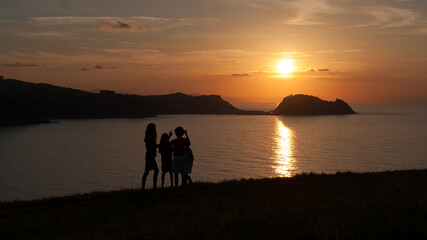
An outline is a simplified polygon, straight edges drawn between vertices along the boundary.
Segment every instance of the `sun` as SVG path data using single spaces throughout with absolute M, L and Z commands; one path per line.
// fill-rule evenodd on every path
M 286 75 L 292 73 L 294 71 L 294 67 L 293 60 L 289 59 L 283 59 L 279 61 L 277 65 L 277 72 Z

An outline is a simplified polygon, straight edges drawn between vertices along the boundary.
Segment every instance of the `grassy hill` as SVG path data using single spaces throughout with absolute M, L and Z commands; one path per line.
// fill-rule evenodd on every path
M 110 192 L 102 192 L 32 201 L 0 203 L 0 239 L 7 239 L 427 239 L 427 170 L 415 170 L 377 173 L 339 173 L 335 175 L 325 175 L 305 174 L 290 178 L 230 181 L 217 184 L 207 183 L 199 183 L 179 190 L 163 189 L 142 191 L 136 190 L 126 190 Z

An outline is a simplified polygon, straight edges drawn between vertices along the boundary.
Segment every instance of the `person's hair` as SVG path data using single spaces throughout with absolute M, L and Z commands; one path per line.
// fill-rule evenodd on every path
M 145 133 L 145 138 L 149 138 L 151 137 L 156 139 L 157 138 L 156 125 L 153 123 L 149 123 L 147 126 Z
M 169 142 L 169 135 L 167 133 L 163 133 L 161 136 L 160 143 L 161 146 L 164 146 L 168 144 Z
M 184 130 L 183 127 L 179 126 L 180 127 L 175 128 L 174 133 L 175 131 L 175 135 L 178 137 L 180 137 L 184 134 Z

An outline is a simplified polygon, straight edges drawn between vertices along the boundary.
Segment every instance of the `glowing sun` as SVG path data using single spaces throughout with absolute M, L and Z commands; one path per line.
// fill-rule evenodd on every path
M 280 60 L 277 65 L 277 72 L 286 75 L 292 73 L 294 71 L 294 67 L 293 60 L 289 59 L 282 59 L 284 60 Z

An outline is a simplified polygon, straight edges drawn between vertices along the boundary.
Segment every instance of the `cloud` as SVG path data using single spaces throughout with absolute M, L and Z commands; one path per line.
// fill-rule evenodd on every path
M 259 10 L 260 12 L 267 11 L 272 12 L 276 10 L 283 11 L 283 15 L 290 16 L 280 22 L 282 23 L 292 25 L 317 25 L 322 24 L 316 18 L 316 14 L 320 13 L 329 12 L 333 9 L 325 0 L 262 0 L 218 0 L 224 2 L 232 2 L 244 5 Z
M 84 67 L 81 68 L 81 71 L 85 71 L 100 70 L 110 69 L 114 69 L 117 68 L 113 66 L 111 67 L 106 67 L 98 64 L 96 65 L 92 68 Z
M 312 26 L 328 24 L 338 27 L 374 27 L 387 28 L 413 26 L 425 26 L 425 21 L 423 22 L 424 17 L 420 9 L 416 7 L 416 3 L 412 3 L 408 0 L 395 0 L 393 1 L 387 0 L 318 0 L 232 0 L 235 2 L 259 9 L 259 11 L 268 11 L 272 12 L 279 10 L 284 12 L 285 19 L 282 19 L 281 23 L 291 25 Z
M 338 50 L 331 49 L 327 50 L 319 50 L 314 53 L 319 54 L 326 54 L 343 53 L 354 53 L 363 51 L 360 49 L 354 49 Z
M 241 49 L 216 49 L 214 50 L 200 50 L 184 52 L 185 57 L 186 56 L 192 56 L 201 57 L 199 56 L 218 58 L 236 58 L 249 57 L 258 56 L 266 54 L 265 52 L 254 51 L 250 51 Z
M 331 69 L 327 68 L 317 68 L 316 70 L 319 72 L 328 72 L 333 71 Z
M 292 25 L 319 25 L 327 23 L 348 25 L 345 27 L 367 27 L 390 28 L 394 28 L 412 26 L 419 26 L 426 23 L 420 22 L 421 16 L 417 10 L 404 1 L 375 1 L 362 1 L 320 0 L 296 0 L 281 4 L 295 13 L 294 17 L 283 22 Z M 359 22 L 359 24 L 345 24 L 346 16 L 352 16 L 353 19 Z M 337 19 L 333 23 L 331 19 Z M 339 18 L 333 18 L 334 16 Z
M 327 0 L 298 0 L 300 1 L 285 2 L 281 4 L 292 9 L 296 16 L 292 18 L 285 21 L 286 24 L 295 25 L 319 25 L 324 23 L 319 19 L 319 15 L 332 14 L 336 14 L 342 11 L 335 6 L 331 5 Z
M 403 27 L 413 25 L 414 21 L 415 21 L 417 16 L 415 12 L 409 9 L 400 8 L 385 6 L 378 6 L 376 7 L 365 9 L 365 13 L 373 17 L 374 17 L 374 21 L 367 24 L 361 25 L 359 26 L 376 26 L 385 28 L 398 27 Z
M 98 51 L 89 51 L 66 53 L 45 52 L 41 51 L 33 52 L 20 52 L 14 51 L 10 53 L 0 53 L 0 67 L 4 65 L 4 63 L 11 63 L 26 59 L 30 63 L 43 63 L 50 67 L 69 66 L 74 66 L 78 64 L 74 69 L 80 71 L 82 66 L 88 70 L 95 70 L 94 66 L 99 65 L 103 67 L 105 71 L 115 69 L 120 69 L 132 66 L 133 67 L 141 67 L 154 66 L 158 64 L 163 64 L 167 61 L 176 63 L 183 58 L 179 56 L 174 57 L 157 50 L 143 49 L 135 47 L 130 48 L 116 49 L 110 51 L 103 51 L 103 49 L 99 49 Z M 57 60 L 61 58 L 61 62 Z
M 103 22 L 108 21 L 114 21 L 127 22 L 133 24 L 144 22 L 148 23 L 149 22 L 153 22 L 160 23 L 164 22 L 168 20 L 167 18 L 160 18 L 145 16 L 121 17 L 106 16 L 100 17 L 85 17 L 63 16 L 56 16 L 54 17 L 35 17 L 30 19 L 30 22 L 40 25 L 65 25 L 86 24 Z
M 305 71 L 307 72 L 331 72 L 332 70 L 328 68 L 310 68 Z
M 30 63 L 26 63 L 16 62 L 17 63 L 9 64 L 4 64 L 4 66 L 9 67 L 45 67 L 45 65 L 42 65 Z
M 133 31 L 140 31 L 144 32 L 148 29 L 144 28 L 139 28 L 138 26 L 130 24 L 125 23 L 118 20 L 114 20 L 116 21 L 106 21 L 99 23 L 95 24 L 98 29 L 105 30 L 114 30 Z
M 314 52 L 317 54 L 329 54 L 337 52 L 336 51 L 332 49 L 328 50 L 321 50 Z
M 344 53 L 353 53 L 360 52 L 363 50 L 359 49 L 348 49 L 346 50 L 341 51 Z
M 258 71 L 253 71 L 249 73 L 237 73 L 231 74 L 231 76 L 236 77 L 247 77 L 251 76 L 258 75 L 266 73 L 267 72 L 263 71 L 257 70 Z
M 48 26 L 71 26 L 78 25 L 83 28 L 95 24 L 98 29 L 105 30 L 137 31 L 149 31 L 154 32 L 184 26 L 197 25 L 201 24 L 218 22 L 218 19 L 214 18 L 168 18 L 145 16 L 132 16 L 126 17 L 112 16 L 90 17 L 58 16 L 53 17 L 35 17 L 30 19 L 29 22 L 39 27 Z M 145 27 L 138 27 L 143 26 Z
M 107 67 L 100 65 L 95 65 L 94 68 L 96 70 L 112 69 L 116 69 L 116 67 L 112 66 L 111 67 Z
M 311 56 L 306 54 L 305 54 L 301 52 L 295 51 L 291 51 L 289 52 L 277 52 L 272 54 L 277 55 L 281 55 L 285 57 L 290 57 L 295 58 L 302 57 L 306 57 Z
M 243 73 L 241 74 L 232 74 L 233 77 L 245 77 L 250 76 L 252 75 L 247 73 Z
M 68 37 L 72 37 L 72 33 L 61 31 L 38 31 L 40 32 L 34 31 L 19 31 L 9 30 L 7 31 L 16 36 L 27 37 L 55 37 L 59 38 Z

